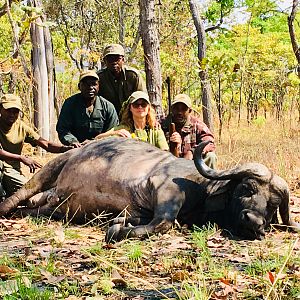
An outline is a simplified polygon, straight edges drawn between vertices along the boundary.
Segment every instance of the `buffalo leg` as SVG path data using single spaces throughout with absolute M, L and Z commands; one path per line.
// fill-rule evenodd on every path
M 124 226 L 128 226 L 129 224 L 133 226 L 143 225 L 147 224 L 152 220 L 148 218 L 132 217 L 116 217 L 118 218 L 114 218 L 111 223 L 112 225 L 119 224 L 123 225 Z
M 24 201 L 35 195 L 40 192 L 47 190 L 55 186 L 57 178 L 68 159 L 72 154 L 74 150 L 69 150 L 48 163 L 40 170 L 26 183 L 15 193 L 0 204 L 0 216 L 4 216 L 13 210 Z
M 145 225 L 141 225 L 132 227 L 126 227 L 119 223 L 112 225 L 108 230 L 105 238 L 106 242 L 112 242 L 119 241 L 126 238 L 144 237 L 148 237 L 150 235 L 157 233 L 164 233 L 166 232 L 172 227 L 173 221 L 169 221 L 165 219 L 157 218 L 152 220 L 149 224 Z
M 16 212 L 16 214 L 21 216 L 23 217 L 27 216 L 38 217 L 43 216 L 50 217 L 56 220 L 60 220 L 64 218 L 65 215 L 57 211 L 54 210 L 56 209 L 50 206 L 51 205 L 46 204 L 46 205 L 36 208 L 19 208 Z

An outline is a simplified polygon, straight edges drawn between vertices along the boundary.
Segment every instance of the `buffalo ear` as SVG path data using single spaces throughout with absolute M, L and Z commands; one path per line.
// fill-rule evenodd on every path
M 282 221 L 283 225 L 287 225 L 290 226 L 292 222 L 289 204 L 290 198 L 290 193 L 288 185 L 286 181 L 280 177 L 276 175 L 274 175 L 270 183 L 270 188 L 271 186 L 272 191 L 279 195 L 281 200 L 279 207 L 279 211 Z
M 217 190 L 216 191 L 212 190 L 209 189 L 209 195 L 205 200 L 205 211 L 210 213 L 213 212 L 221 211 L 225 210 L 227 204 L 229 203 L 230 199 L 230 183 L 228 183 L 223 186 Z

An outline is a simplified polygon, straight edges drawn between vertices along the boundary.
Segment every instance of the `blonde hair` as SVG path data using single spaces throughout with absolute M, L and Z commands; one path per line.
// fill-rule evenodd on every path
M 134 125 L 134 124 L 132 112 L 130 110 L 130 105 L 132 104 L 128 104 L 124 109 L 122 113 L 120 125 L 124 125 L 131 129 L 133 132 L 135 128 Z M 156 122 L 156 115 L 155 111 L 151 105 L 149 103 L 149 109 L 148 113 L 146 117 L 146 125 L 148 125 L 152 130 L 155 126 Z

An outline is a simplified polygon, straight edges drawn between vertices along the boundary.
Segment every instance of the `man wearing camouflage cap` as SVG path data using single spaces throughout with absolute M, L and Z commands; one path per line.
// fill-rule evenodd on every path
M 104 48 L 103 57 L 106 67 L 98 72 L 99 79 L 100 83 L 99 95 L 110 101 L 114 106 L 119 115 L 123 102 L 127 100 L 132 93 L 136 91 L 142 91 L 147 92 L 146 88 L 145 83 L 138 70 L 125 65 L 125 53 L 124 49 L 121 45 L 117 44 L 111 44 Z
M 30 127 L 23 122 L 19 117 L 20 113 L 22 110 L 21 98 L 13 94 L 6 94 L 1 97 L 0 104 L 0 175 L 4 189 L 7 195 L 8 196 L 17 191 L 27 180 L 21 171 L 21 163 L 22 163 L 29 167 L 32 174 L 36 169 L 43 166 L 28 156 L 22 155 L 22 149 L 25 141 L 33 146 L 39 146 L 49 152 L 56 153 L 61 153 L 74 148 L 72 147 L 48 141 L 44 139 Z M 5 195 L 4 191 L 0 189 L 1 198 Z
M 162 121 L 162 128 L 166 136 L 167 140 L 176 144 L 177 144 L 179 151 L 179 156 L 188 159 L 193 159 L 193 152 L 200 142 L 205 141 L 211 141 L 211 143 L 206 146 L 203 151 L 204 155 L 203 158 L 205 163 L 212 168 L 216 168 L 216 164 L 217 158 L 215 152 L 214 136 L 207 126 L 198 118 L 192 115 L 192 102 L 190 97 L 185 94 L 179 94 L 175 96 L 171 106 L 171 115 Z M 169 131 L 171 122 L 175 124 L 176 131 L 170 135 Z
M 76 147 L 80 147 L 84 143 L 95 138 L 99 134 L 105 132 L 118 125 L 118 117 L 115 109 L 112 103 L 111 103 L 102 97 L 98 95 L 99 87 L 99 78 L 95 71 L 90 70 L 80 73 L 78 85 L 80 92 L 66 99 L 62 107 L 58 120 L 56 128 L 60 141 L 66 145 L 72 145 Z

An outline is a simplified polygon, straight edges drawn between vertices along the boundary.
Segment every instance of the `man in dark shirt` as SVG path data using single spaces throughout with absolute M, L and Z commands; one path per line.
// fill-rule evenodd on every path
M 76 94 L 65 100 L 59 116 L 56 128 L 60 141 L 65 145 L 72 145 L 78 147 L 80 147 L 82 143 L 92 139 L 99 134 L 105 132 L 118 125 L 118 117 L 115 109 L 112 103 L 100 96 L 98 96 L 99 86 L 99 78 L 95 71 L 90 70 L 81 73 L 78 86 L 81 93 Z
M 216 168 L 216 164 L 217 158 L 215 152 L 214 136 L 207 126 L 198 118 L 192 115 L 192 102 L 189 96 L 185 94 L 180 94 L 175 96 L 171 106 L 171 115 L 162 121 L 162 128 L 168 140 L 177 144 L 180 157 L 188 159 L 193 159 L 193 152 L 200 142 L 205 141 L 210 141 L 212 142 L 205 147 L 203 153 L 203 159 L 208 166 L 212 168 Z M 175 123 L 176 130 L 170 137 L 169 130 L 169 126 L 171 122 Z
M 138 70 L 125 65 L 125 60 L 124 56 L 125 54 L 124 49 L 121 45 L 117 44 L 111 44 L 104 48 L 103 57 L 106 67 L 98 72 L 99 79 L 100 83 L 99 95 L 110 101 L 114 106 L 118 114 L 119 115 L 123 102 L 125 102 L 133 92 L 138 91 L 142 91 L 147 92 L 146 88 L 145 83 Z

